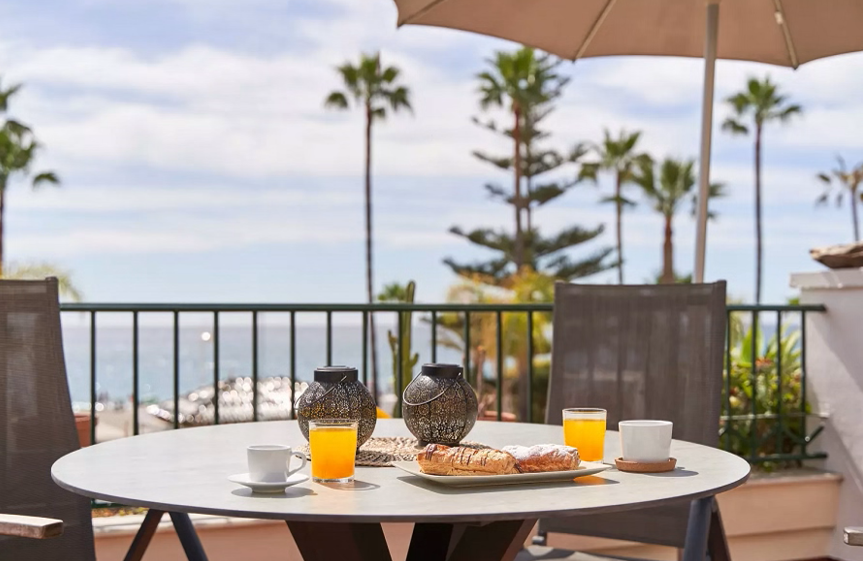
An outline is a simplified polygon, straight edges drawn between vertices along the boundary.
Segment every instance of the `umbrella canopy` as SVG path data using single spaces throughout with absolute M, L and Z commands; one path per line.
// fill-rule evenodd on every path
M 395 0 L 399 14 L 399 25 L 412 24 L 454 28 L 510 40 L 529 45 L 570 60 L 600 56 L 635 55 L 705 57 L 705 68 L 696 249 L 695 281 L 703 281 L 704 268 L 712 118 L 714 65 L 716 58 L 761 62 L 796 68 L 803 63 L 834 55 L 863 50 L 863 0 Z
M 399 25 L 416 24 L 460 29 L 520 42 L 570 60 L 590 57 L 620 55 L 644 55 L 702 57 L 704 53 L 706 29 L 706 4 L 712 3 L 720 5 L 722 21 L 718 35 L 717 58 L 760 62 L 793 67 L 823 57 L 860 50 L 863 46 L 863 3 L 859 0 L 725 0 L 710 2 L 703 0 L 395 0 L 399 13 Z

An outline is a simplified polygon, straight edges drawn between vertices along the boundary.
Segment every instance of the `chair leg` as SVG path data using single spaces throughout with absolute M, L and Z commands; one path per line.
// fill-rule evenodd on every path
M 694 500 L 691 502 L 689 519 L 686 534 L 686 540 L 683 555 L 683 561 L 702 561 L 706 560 L 708 536 L 713 508 L 714 499 L 713 496 Z
M 714 500 L 711 514 L 710 527 L 708 537 L 708 554 L 711 561 L 731 561 L 731 558 L 726 536 L 719 509 L 718 502 Z

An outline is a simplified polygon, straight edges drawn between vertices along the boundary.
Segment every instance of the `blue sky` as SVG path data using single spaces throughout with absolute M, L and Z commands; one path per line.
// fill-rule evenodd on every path
M 366 50 L 382 49 L 385 63 L 398 65 L 413 92 L 414 116 L 396 116 L 375 131 L 376 284 L 415 278 L 422 301 L 441 301 L 455 278 L 440 261 L 447 256 L 469 261 L 485 254 L 447 233 L 448 227 L 505 226 L 511 221 L 508 209 L 485 198 L 483 183 L 508 179 L 469 156 L 472 149 L 504 150 L 508 148 L 469 121 L 478 112 L 474 75 L 483 68 L 483 58 L 509 43 L 448 30 L 395 27 L 395 10 L 389 0 L 264 1 L 202 0 L 7 0 L 0 2 L 0 70 L 5 80 L 27 84 L 12 113 L 33 126 L 46 147 L 40 166 L 57 170 L 64 187 L 36 192 L 15 184 L 8 194 L 6 243 L 11 261 L 49 261 L 72 271 L 88 301 L 350 302 L 363 300 L 362 120 L 358 114 L 328 112 L 321 101 L 339 83 L 332 67 Z M 807 257 L 810 247 L 851 240 L 850 210 L 812 207 L 820 188 L 813 174 L 831 167 L 838 152 L 854 163 L 863 159 L 863 97 L 863 55 L 847 55 L 808 64 L 796 72 L 756 64 L 721 62 L 718 67 L 717 99 L 740 87 L 747 76 L 769 74 L 808 111 L 795 125 L 767 129 L 765 144 L 766 301 L 779 302 L 790 296 L 788 274 L 818 267 Z M 585 60 L 562 68 L 573 80 L 549 124 L 557 147 L 600 138 L 603 127 L 643 130 L 643 148 L 658 156 L 696 157 L 702 65 L 698 60 L 643 58 Z M 751 141 L 722 135 L 715 129 L 713 179 L 726 182 L 730 196 L 714 205 L 721 218 L 710 227 L 707 277 L 728 279 L 733 296 L 751 300 L 754 272 Z M 626 279 L 636 283 L 651 278 L 660 267 L 661 223 L 645 204 L 625 216 Z M 611 226 L 612 208 L 596 203 L 610 186 L 606 180 L 597 187 L 583 185 L 536 214 L 536 222 L 549 233 L 572 224 Z M 694 224 L 682 213 L 676 225 L 676 260 L 680 271 L 691 271 Z M 583 252 L 614 242 L 609 232 Z M 727 114 L 721 103 L 716 110 L 717 122 Z M 611 273 L 590 280 L 609 283 Z

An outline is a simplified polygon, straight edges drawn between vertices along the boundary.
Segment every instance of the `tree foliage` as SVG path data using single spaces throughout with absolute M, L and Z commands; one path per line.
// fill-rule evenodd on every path
M 841 156 L 837 156 L 837 167 L 827 172 L 818 173 L 817 177 L 825 187 L 825 191 L 816 200 L 816 205 L 826 205 L 832 196 L 837 207 L 842 207 L 846 193 L 849 197 L 852 216 L 853 233 L 855 242 L 860 242 L 858 210 L 858 204 L 863 203 L 863 192 L 860 192 L 860 187 L 863 182 L 863 162 L 858 163 L 855 167 L 849 169 Z
M 29 181 L 33 189 L 46 185 L 59 185 L 59 179 L 56 173 L 52 171 L 44 171 L 34 172 L 32 169 L 41 146 L 30 127 L 14 119 L 10 118 L 7 114 L 11 100 L 21 89 L 21 85 L 14 85 L 4 89 L 0 80 L 0 276 L 3 272 L 4 250 L 4 229 L 5 195 L 12 179 L 17 176 Z
M 618 269 L 618 280 L 621 285 L 624 281 L 623 266 L 624 268 L 622 225 L 624 208 L 635 206 L 637 202 L 624 196 L 623 188 L 632 183 L 635 170 L 640 163 L 650 159 L 647 155 L 638 151 L 637 146 L 641 135 L 640 131 L 632 132 L 621 130 L 616 138 L 606 128 L 603 140 L 599 143 L 591 145 L 590 150 L 595 159 L 584 164 L 581 169 L 580 178 L 590 180 L 596 184 L 600 171 L 611 171 L 614 177 L 614 190 L 611 195 L 602 198 L 601 202 L 614 204 L 616 220 L 615 224 L 616 242 L 616 265 Z
M 492 69 L 479 74 L 480 107 L 500 106 L 509 109 L 516 118 L 511 126 L 504 126 L 493 120 L 473 119 L 477 125 L 512 142 L 515 148 L 511 155 L 497 155 L 478 150 L 473 153 L 476 158 L 496 169 L 513 175 L 515 182 L 510 189 L 496 182 L 484 186 L 490 198 L 507 205 L 514 210 L 515 222 L 513 229 L 478 228 L 468 231 L 453 225 L 450 232 L 497 254 L 492 258 L 466 264 L 447 257 L 444 262 L 457 274 L 467 277 L 477 277 L 490 284 L 502 284 L 523 266 L 565 281 L 585 277 L 607 270 L 609 266 L 606 260 L 611 249 L 598 249 L 585 258 L 575 259 L 566 250 L 595 239 L 603 232 L 603 227 L 587 228 L 573 226 L 554 235 L 544 236 L 533 223 L 532 214 L 534 210 L 555 200 L 580 182 L 574 171 L 562 176 L 566 166 L 577 165 L 588 151 L 585 145 L 578 145 L 567 151 L 560 151 L 540 144 L 550 136 L 540 125 L 554 110 L 553 104 L 560 96 L 568 80 L 557 72 L 559 60 L 526 47 L 513 52 L 499 52 L 489 61 Z

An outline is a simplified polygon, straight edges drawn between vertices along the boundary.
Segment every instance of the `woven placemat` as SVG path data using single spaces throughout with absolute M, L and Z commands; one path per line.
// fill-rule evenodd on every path
M 408 461 L 416 459 L 417 454 L 425 448 L 420 446 L 416 438 L 408 437 L 372 437 L 363 444 L 357 452 L 356 465 L 371 467 L 391 467 L 393 461 Z M 490 447 L 476 442 L 464 441 L 459 445 L 479 449 Z M 310 461 L 311 457 L 308 442 L 296 450 L 304 454 Z

